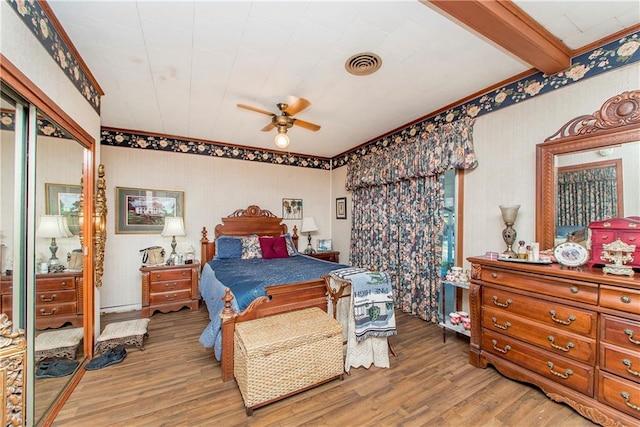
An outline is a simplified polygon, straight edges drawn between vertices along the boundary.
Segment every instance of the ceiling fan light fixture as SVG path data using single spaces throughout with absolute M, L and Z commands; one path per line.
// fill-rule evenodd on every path
M 289 145 L 290 141 L 285 127 L 284 129 L 280 128 L 277 133 L 275 137 L 275 143 L 278 148 L 283 149 L 287 148 Z

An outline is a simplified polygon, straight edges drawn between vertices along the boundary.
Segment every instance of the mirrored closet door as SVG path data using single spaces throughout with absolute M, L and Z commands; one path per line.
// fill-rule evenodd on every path
M 0 268 L 2 275 L 0 310 L 8 316 L 14 327 L 23 329 L 27 344 L 23 389 L 21 395 L 26 404 L 22 418 L 27 426 L 50 422 L 81 376 L 85 359 L 92 356 L 93 340 L 93 277 L 92 222 L 82 218 L 92 218 L 93 194 L 93 140 L 72 121 L 35 88 L 28 85 L 16 88 L 5 81 L 3 72 L 0 141 L 0 251 Z

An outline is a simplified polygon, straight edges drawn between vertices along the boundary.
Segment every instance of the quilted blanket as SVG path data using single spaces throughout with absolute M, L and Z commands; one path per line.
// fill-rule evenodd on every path
M 354 305 L 355 334 L 357 341 L 362 341 L 370 337 L 385 337 L 397 334 L 391 280 L 387 272 L 376 272 L 352 267 L 335 270 L 330 273 L 336 280 L 351 281 Z

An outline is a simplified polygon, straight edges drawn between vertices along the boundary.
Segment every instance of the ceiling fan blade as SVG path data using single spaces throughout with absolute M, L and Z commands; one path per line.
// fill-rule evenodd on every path
M 269 123 L 269 124 L 262 128 L 261 131 L 266 132 L 271 131 L 275 127 L 273 123 Z
M 296 125 L 304 128 L 309 130 L 316 131 L 320 130 L 320 126 L 309 122 L 297 119 L 293 119 L 293 125 Z
M 299 98 L 292 104 L 288 105 L 288 106 L 283 112 L 291 116 L 292 116 L 303 110 L 307 108 L 311 105 L 310 101 L 304 98 Z
M 271 112 L 261 109 L 244 104 L 237 104 L 237 107 L 245 109 L 263 114 L 271 116 L 275 116 L 275 114 Z

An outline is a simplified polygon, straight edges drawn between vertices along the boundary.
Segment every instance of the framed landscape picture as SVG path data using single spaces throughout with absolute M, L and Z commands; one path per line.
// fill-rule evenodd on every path
M 179 216 L 184 218 L 184 191 L 179 191 L 116 187 L 116 209 L 115 234 L 160 234 L 163 230 L 165 217 Z
M 47 215 L 62 215 L 66 217 L 69 229 L 74 235 L 78 235 L 80 230 L 79 223 L 79 217 L 80 203 L 82 187 L 78 185 L 61 184 L 45 183 L 46 202 L 45 209 Z

